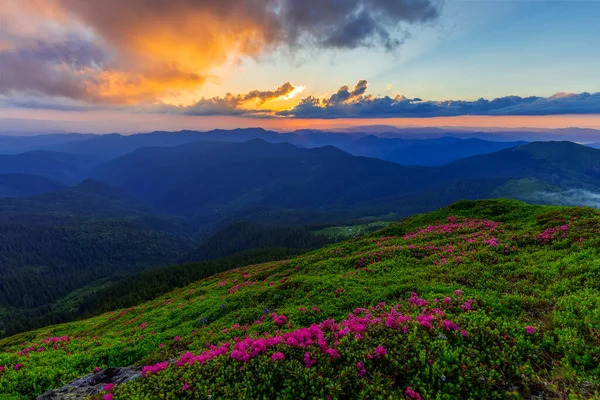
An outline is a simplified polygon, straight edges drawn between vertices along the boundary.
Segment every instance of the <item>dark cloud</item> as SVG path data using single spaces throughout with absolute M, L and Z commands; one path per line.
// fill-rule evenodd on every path
M 585 92 L 577 94 L 558 93 L 548 98 L 537 98 L 533 101 L 508 105 L 504 108 L 495 110 L 495 115 L 545 115 L 568 114 L 600 114 L 600 92 L 592 94 Z
M 330 98 L 326 101 L 328 106 L 333 106 L 351 101 L 356 99 L 361 96 L 365 94 L 367 89 L 368 83 L 366 80 L 360 80 L 354 87 L 351 92 L 350 89 L 347 85 L 340 87 L 336 93 L 332 94 Z
M 105 56 L 101 48 L 92 43 L 71 39 L 61 43 L 47 43 L 40 40 L 30 44 L 25 48 L 0 52 L 0 94 L 9 95 L 14 92 L 33 93 L 74 98 L 89 99 L 91 95 L 88 88 L 96 84 L 94 73 L 86 74 L 84 70 L 102 66 Z M 57 60 L 63 60 L 59 64 Z
M 374 97 L 366 94 L 367 81 L 360 81 L 351 92 L 347 86 L 343 86 L 334 94 L 328 98 L 322 99 L 311 96 L 304 98 L 291 110 L 281 111 L 276 115 L 297 118 L 387 118 L 410 117 L 430 117 L 472 115 L 546 115 L 569 114 L 600 114 L 600 93 L 566 94 L 562 93 L 547 98 L 532 96 L 528 97 L 508 96 L 491 100 L 481 99 L 474 101 L 424 101 L 419 98 L 410 99 L 402 96 L 390 97 Z
M 305 42 L 327 48 L 353 48 L 367 46 L 379 45 L 391 50 L 402 43 L 397 36 L 401 23 L 418 23 L 433 20 L 439 16 L 442 1 L 430 0 L 282 0 L 280 8 L 275 17 L 284 34 L 285 40 L 288 44 L 297 44 Z
M 41 110 L 74 111 L 85 111 L 102 109 L 102 107 L 95 105 L 90 105 L 82 104 L 82 102 L 65 97 L 54 97 L 20 94 L 21 95 L 8 97 L 0 95 L 0 108 L 16 108 Z

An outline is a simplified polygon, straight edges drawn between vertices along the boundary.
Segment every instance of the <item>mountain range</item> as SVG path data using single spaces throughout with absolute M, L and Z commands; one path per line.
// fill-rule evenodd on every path
M 551 204 L 600 205 L 600 150 L 570 142 L 496 142 L 447 136 L 429 139 L 393 138 L 357 133 L 301 131 L 289 134 L 253 129 L 232 131 L 156 133 L 145 135 L 92 135 L 45 138 L 44 147 L 54 140 L 50 149 L 0 155 L 0 225 L 4 238 L 0 268 L 5 277 L 1 286 L 6 295 L 0 298 L 0 325 L 10 323 L 12 332 L 19 331 L 19 324 L 46 324 L 62 320 L 53 310 L 69 296 L 86 296 L 100 286 L 110 285 L 145 270 L 182 261 L 224 257 L 250 249 L 274 249 L 272 254 L 308 251 L 338 237 L 315 237 L 316 232 L 329 226 L 350 233 L 350 227 L 376 221 L 389 221 L 437 209 L 459 200 L 504 197 Z M 67 315 L 77 315 L 78 305 L 72 305 Z

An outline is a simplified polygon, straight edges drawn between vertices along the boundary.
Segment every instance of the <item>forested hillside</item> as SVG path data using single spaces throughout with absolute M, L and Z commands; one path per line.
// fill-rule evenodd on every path
M 0 337 L 61 322 L 65 322 L 126 306 L 135 305 L 203 277 L 238 266 L 284 258 L 318 248 L 336 239 L 330 235 L 315 235 L 316 226 L 278 226 L 246 221 L 234 223 L 194 244 L 193 237 L 175 235 L 162 229 L 179 227 L 157 217 L 145 216 L 129 219 L 84 219 L 55 216 L 43 218 L 35 215 L 22 215 L 16 220 L 5 220 L 0 226 L 5 230 L 0 233 L 10 237 L 0 245 L 2 265 L 6 272 L 0 286 Z
M 132 380 L 115 386 L 99 383 L 87 389 L 112 399 L 207 398 L 419 398 L 597 398 L 600 394 L 600 345 L 597 334 L 600 329 L 600 213 L 595 209 L 537 206 L 506 200 L 463 201 L 438 211 L 408 218 L 383 230 L 287 260 L 242 267 L 202 279 L 152 301 L 82 321 L 45 328 L 0 340 L 0 388 L 13 399 L 29 398 L 95 371 L 106 378 L 105 367 L 140 366 Z
M 14 198 L 34 196 L 42 193 L 56 191 L 66 188 L 65 186 L 59 183 L 47 178 L 35 175 L 31 175 L 14 173 L 8 174 L 0 174 L 0 198 Z
M 189 241 L 169 233 L 156 231 L 145 227 L 134 220 L 109 219 L 81 221 L 77 219 L 61 218 L 47 218 L 43 220 L 36 216 L 35 222 L 16 222 L 4 221 L 0 226 L 0 262 L 2 266 L 2 279 L 0 283 L 0 305 L 10 307 L 34 307 L 50 303 L 74 290 L 99 279 L 109 277 L 114 274 L 138 271 L 149 266 L 173 263 L 185 256 L 190 247 Z

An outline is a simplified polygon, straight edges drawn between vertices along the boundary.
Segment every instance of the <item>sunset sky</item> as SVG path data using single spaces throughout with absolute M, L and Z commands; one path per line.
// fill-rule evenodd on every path
M 158 129 L 200 129 L 258 126 L 275 129 L 318 128 L 381 124 L 402 126 L 561 127 L 577 126 L 600 129 L 600 1 L 488 0 L 459 1 L 417 0 L 84 0 L 3 0 L 0 4 L 0 131 L 40 131 L 131 132 Z

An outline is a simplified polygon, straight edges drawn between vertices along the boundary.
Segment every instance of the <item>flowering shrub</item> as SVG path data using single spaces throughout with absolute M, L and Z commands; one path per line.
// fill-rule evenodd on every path
M 164 362 L 158 363 L 151 366 L 145 366 L 142 370 L 142 376 L 146 376 L 156 374 L 159 372 L 168 368 L 168 362 Z
M 441 211 L 414 217 L 366 237 L 338 244 L 289 260 L 250 266 L 213 276 L 149 302 L 79 322 L 55 326 L 0 341 L 0 398 L 31 398 L 84 375 L 107 367 L 143 365 L 142 377 L 106 390 L 101 395 L 115 400 L 143 398 L 397 398 L 401 399 L 460 398 L 600 397 L 600 342 L 600 288 L 596 285 L 600 270 L 600 214 L 590 209 L 531 206 L 505 200 L 490 202 L 462 202 Z

